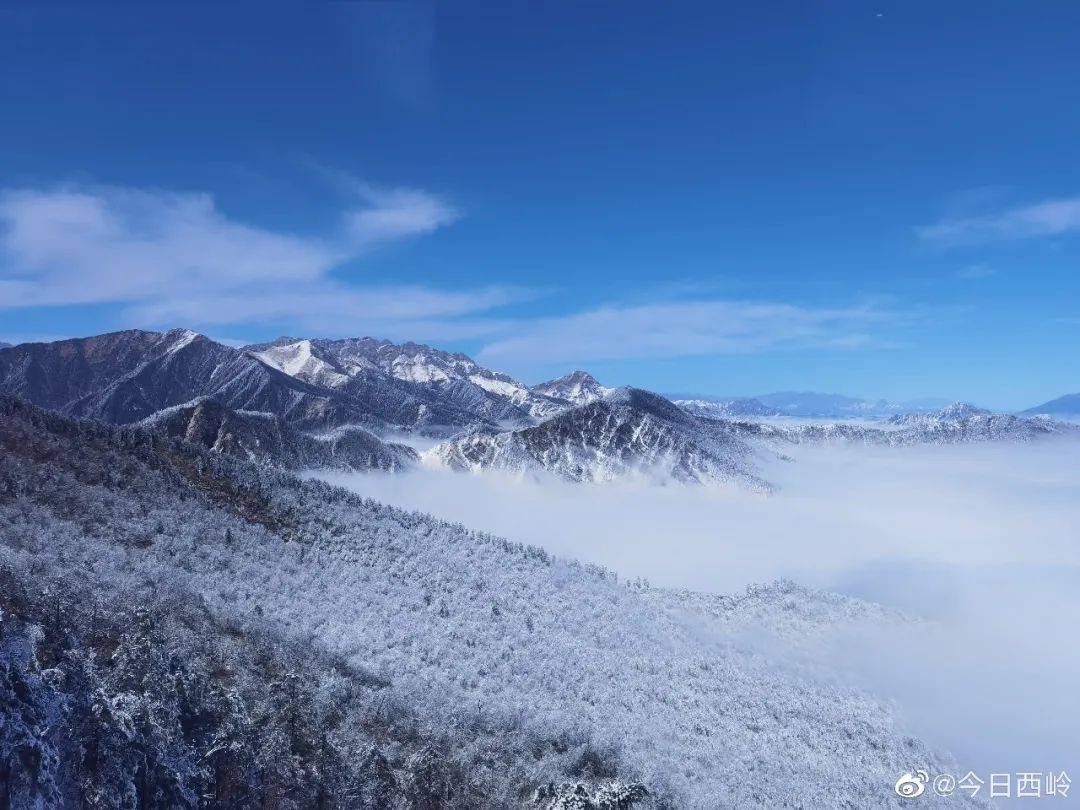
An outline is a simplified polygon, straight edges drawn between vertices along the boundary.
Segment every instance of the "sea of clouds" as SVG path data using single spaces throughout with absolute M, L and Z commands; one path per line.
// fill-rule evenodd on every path
M 319 474 L 328 480 L 384 502 L 427 512 L 570 557 L 607 566 L 626 578 L 644 577 L 654 585 L 727 593 L 780 578 L 877 602 L 924 620 L 868 632 L 825 634 L 809 655 L 823 676 L 852 682 L 898 704 L 900 717 L 914 734 L 955 755 L 961 767 L 987 773 L 1066 769 L 1080 779 L 1080 510 L 1080 442 L 1065 440 L 1039 443 L 897 448 L 799 447 L 791 461 L 769 461 L 763 474 L 779 488 L 768 497 L 731 488 L 633 485 L 586 485 L 492 474 L 473 475 L 428 468 L 405 475 Z M 806 649 L 792 665 L 807 666 Z

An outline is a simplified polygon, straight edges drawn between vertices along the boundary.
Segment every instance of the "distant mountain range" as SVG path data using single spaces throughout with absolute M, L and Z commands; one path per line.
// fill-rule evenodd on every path
M 883 399 L 869 400 L 829 393 L 784 391 L 741 398 L 722 398 L 687 395 L 678 395 L 673 398 L 681 406 L 704 415 L 724 418 L 746 416 L 820 418 L 878 418 L 905 413 L 935 411 L 950 404 L 948 399 L 925 398 L 898 403 L 893 403 Z
M 742 398 L 726 400 L 697 399 L 675 399 L 675 403 L 684 410 L 698 416 L 714 418 L 767 417 L 779 417 L 787 415 L 782 411 L 766 405 L 758 399 L 750 398 Z
M 122 425 L 140 423 L 173 438 L 193 442 L 218 453 L 267 462 L 288 469 L 323 467 L 398 470 L 417 464 L 422 456 L 397 441 L 410 435 L 441 443 L 423 453 L 423 460 L 458 470 L 498 469 L 525 474 L 549 473 L 574 481 L 605 481 L 636 476 L 692 483 L 734 482 L 756 489 L 769 489 L 754 467 L 755 454 L 793 442 L 844 440 L 891 444 L 1032 438 L 1071 429 L 1048 420 L 994 414 L 966 405 L 928 412 L 930 400 L 894 405 L 829 394 L 784 392 L 746 399 L 670 399 L 636 388 L 607 388 L 583 370 L 530 387 L 505 374 L 482 367 L 467 356 L 415 343 L 398 344 L 369 337 L 331 340 L 284 337 L 269 343 L 232 348 L 184 328 L 163 333 L 133 330 L 48 343 L 27 343 L 0 349 L 0 392 L 66 415 Z M 880 426 L 824 424 L 768 426 L 760 420 L 782 416 L 833 419 L 860 416 L 884 420 Z M 1065 413 L 1074 395 L 1031 410 Z
M 1021 412 L 1026 415 L 1040 415 L 1080 417 L 1080 392 L 1066 395 Z
M 964 403 L 955 403 L 937 412 L 896 415 L 877 424 L 834 422 L 780 424 L 747 420 L 729 422 L 730 428 L 735 434 L 748 441 L 756 439 L 779 451 L 787 444 L 804 444 L 838 442 L 895 446 L 930 444 L 940 445 L 994 441 L 1027 442 L 1056 435 L 1077 435 L 1080 431 L 1067 424 L 1044 418 L 1030 418 L 1006 414 L 998 414 Z

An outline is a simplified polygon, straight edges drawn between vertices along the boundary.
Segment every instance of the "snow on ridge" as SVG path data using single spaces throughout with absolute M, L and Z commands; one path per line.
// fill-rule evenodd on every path
M 166 353 L 173 354 L 181 350 L 202 336 L 198 333 L 190 329 L 181 329 L 177 330 L 173 330 L 167 333 L 166 337 L 170 337 L 175 336 Z
M 450 376 L 446 370 L 430 362 L 430 359 L 418 354 L 417 355 L 397 357 L 391 362 L 388 371 L 395 377 L 405 381 L 421 383 L 444 382 L 449 380 Z
M 306 338 L 290 344 L 275 345 L 258 352 L 252 352 L 253 356 L 270 366 L 288 375 L 309 383 L 324 385 L 333 388 L 339 387 L 348 381 L 349 377 L 336 371 L 331 365 L 314 354 L 311 341 Z
M 573 481 L 601 483 L 632 479 L 700 485 L 726 485 L 737 483 L 754 491 L 770 492 L 771 486 L 757 475 L 752 463 L 753 450 L 739 438 L 718 427 L 699 421 L 660 396 L 636 388 L 612 389 L 604 398 L 567 410 L 534 426 L 500 432 L 480 431 L 442 443 L 424 453 L 424 464 L 468 472 L 492 469 L 519 474 L 551 474 Z
M 512 398 L 521 396 L 527 393 L 523 386 L 519 384 L 503 380 L 474 373 L 468 377 L 469 381 L 489 392 Z

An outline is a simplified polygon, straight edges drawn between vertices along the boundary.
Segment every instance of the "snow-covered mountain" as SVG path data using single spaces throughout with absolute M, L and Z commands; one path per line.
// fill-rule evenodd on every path
M 133 330 L 49 343 L 26 343 L 0 351 L 0 392 L 16 395 L 32 403 L 67 414 L 121 424 L 139 421 L 166 407 L 185 403 L 202 396 L 213 396 L 228 408 L 273 413 L 298 426 L 319 427 L 355 423 L 377 426 L 385 423 L 388 409 L 374 409 L 324 388 L 310 385 L 275 370 L 238 349 L 220 344 L 190 330 L 179 329 L 164 333 Z
M 418 388 L 445 405 L 456 408 L 477 420 L 530 424 L 565 409 L 567 403 L 533 391 L 507 375 L 484 368 L 464 354 L 447 352 L 417 343 L 398 344 L 369 337 L 337 340 L 310 340 L 283 337 L 272 343 L 246 347 L 255 357 L 285 373 L 306 381 L 347 391 L 359 379 L 378 373 Z
M 208 396 L 186 404 L 163 409 L 138 424 L 143 427 L 197 444 L 212 451 L 295 470 L 318 468 L 396 471 L 413 467 L 418 461 L 417 452 L 403 445 L 384 442 L 359 426 L 341 426 L 316 436 L 298 430 L 276 415 L 249 411 L 233 411 Z
M 794 443 L 847 442 L 899 446 L 922 444 L 955 444 L 988 441 L 1014 441 L 1025 442 L 1053 436 L 1080 435 L 1080 429 L 1044 418 L 1028 418 L 991 412 L 965 403 L 955 403 L 935 413 L 897 415 L 878 425 L 827 422 L 814 424 L 769 424 L 747 421 L 728 422 L 731 430 L 744 438 L 758 438 L 770 443 Z
M 640 785 L 602 808 L 891 807 L 893 783 L 915 763 L 936 773 L 956 771 L 956 764 L 911 736 L 889 703 L 790 663 L 791 638 L 823 625 L 842 629 L 845 618 L 877 622 L 881 611 L 854 600 L 826 598 L 786 585 L 755 589 L 741 599 L 673 593 L 621 582 L 612 574 L 415 513 L 408 513 L 142 430 L 81 423 L 0 397 L 0 594 L 5 628 L 0 643 L 0 701 L 11 721 L 0 735 L 0 762 L 30 762 L 7 788 L 15 806 L 122 806 L 123 797 L 146 796 L 145 806 L 199 806 L 202 796 L 244 799 L 249 806 L 511 808 L 538 796 L 537 808 L 590 807 L 556 800 L 546 785 L 575 782 L 589 795 Z M 748 628 L 779 627 L 775 642 L 758 648 L 745 643 Z M 967 806 L 967 798 L 926 795 L 926 807 Z
M 684 410 L 694 415 L 718 419 L 724 419 L 744 417 L 777 417 L 786 415 L 782 411 L 766 405 L 759 400 L 752 398 L 742 398 L 722 400 L 700 399 L 674 399 L 675 404 Z
M 428 459 L 458 470 L 474 471 L 492 469 L 526 473 L 545 471 L 573 481 L 607 481 L 630 477 L 697 483 L 736 482 L 761 490 L 769 487 L 754 471 L 752 450 L 719 424 L 696 418 L 657 394 L 634 388 L 614 389 L 604 397 L 566 411 L 533 427 L 503 432 L 479 432 L 438 445 L 425 455 Z
M 1043 415 L 1065 417 L 1080 417 L 1080 392 L 1063 396 L 1028 409 L 1022 412 L 1023 415 Z
M 956 443 L 986 441 L 1029 441 L 1054 435 L 1072 435 L 1080 432 L 1074 427 L 1043 418 L 1020 417 L 1009 414 L 996 413 L 965 403 L 955 403 L 934 414 L 909 414 L 892 417 L 887 423 L 901 428 L 893 438 L 905 443 Z
M 909 427 L 936 426 L 940 423 L 963 423 L 981 419 L 992 416 L 992 412 L 969 403 L 955 402 L 934 413 L 909 413 L 895 415 L 887 420 L 888 424 Z
M 905 413 L 934 411 L 948 404 L 947 400 L 929 398 L 895 404 L 884 399 L 870 400 L 830 393 L 785 391 L 759 395 L 753 398 L 786 416 L 813 418 L 855 418 L 878 417 Z
M 164 333 L 133 330 L 74 340 L 24 344 L 0 351 L 0 392 L 17 395 L 36 405 L 117 424 L 136 422 L 162 409 L 209 395 L 230 409 L 273 413 L 300 428 L 316 431 L 355 423 L 376 430 L 401 429 L 452 432 L 482 421 L 481 417 L 431 393 L 422 386 L 398 379 L 376 368 L 355 370 L 347 380 L 339 380 L 314 358 L 296 352 L 270 365 L 254 353 L 221 344 L 190 330 L 179 329 Z
M 576 370 L 562 377 L 533 386 L 531 390 L 538 394 L 575 405 L 584 405 L 606 396 L 614 389 L 601 385 L 590 373 L 580 370 Z

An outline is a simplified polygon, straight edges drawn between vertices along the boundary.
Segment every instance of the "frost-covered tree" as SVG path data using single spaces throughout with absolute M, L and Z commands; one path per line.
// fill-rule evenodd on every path
M 23 719 L 0 730 L 8 805 L 23 810 L 58 798 L 59 806 L 117 808 L 157 806 L 222 808 L 437 807 L 452 810 L 521 807 L 539 785 L 581 785 L 545 799 L 686 808 L 875 805 L 912 760 L 946 773 L 950 763 L 899 732 L 889 709 L 861 692 L 813 679 L 726 640 L 750 625 L 777 631 L 780 645 L 833 621 L 883 617 L 871 606 L 783 585 L 724 597 L 621 585 L 614 575 L 420 514 L 407 512 L 144 431 L 75 422 L 0 396 L 0 680 L 6 715 Z

